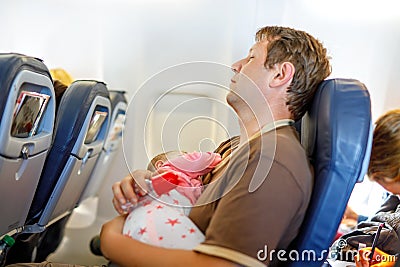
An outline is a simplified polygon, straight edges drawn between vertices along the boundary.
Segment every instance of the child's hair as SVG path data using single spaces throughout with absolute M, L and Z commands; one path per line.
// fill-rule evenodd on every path
M 147 170 L 154 172 L 156 171 L 157 167 L 156 168 L 157 164 L 155 164 L 159 161 L 165 162 L 169 159 L 175 158 L 185 153 L 186 152 L 176 151 L 169 151 L 157 155 L 150 161 L 147 167 Z
M 74 80 L 70 74 L 65 70 L 61 68 L 53 68 L 55 69 L 50 69 L 50 73 L 53 80 L 58 80 L 67 86 L 69 86 Z
M 373 135 L 373 141 L 371 157 L 368 170 L 368 175 L 371 180 L 389 182 L 400 181 L 400 108 L 395 110 L 392 110 L 386 113 L 377 120 Z

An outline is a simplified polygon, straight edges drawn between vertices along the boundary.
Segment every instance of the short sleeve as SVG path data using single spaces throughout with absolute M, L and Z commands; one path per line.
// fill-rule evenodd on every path
M 245 167 L 245 171 L 238 183 L 223 197 L 219 201 L 205 234 L 207 239 L 194 250 L 203 253 L 225 258 L 246 266 L 263 266 L 271 260 L 266 257 L 266 252 L 284 247 L 295 237 L 305 209 L 304 194 L 290 171 L 278 162 L 268 158 L 261 158 L 262 163 L 272 166 L 268 172 L 264 173 L 265 179 L 261 186 L 254 192 L 249 192 L 249 184 L 256 171 L 258 159 L 253 156 L 247 166 L 236 166 L 227 172 L 228 177 L 235 177 L 237 170 Z M 248 160 L 236 160 L 241 164 Z

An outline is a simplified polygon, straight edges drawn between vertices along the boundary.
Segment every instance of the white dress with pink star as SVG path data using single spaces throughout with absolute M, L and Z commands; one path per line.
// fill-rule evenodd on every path
M 176 159 L 171 160 L 162 166 L 163 171 L 173 172 L 179 176 L 178 187 L 154 199 L 150 196 L 146 196 L 141 199 L 138 204 L 130 213 L 126 219 L 123 229 L 123 234 L 130 237 L 148 244 L 168 248 L 184 249 L 191 250 L 204 240 L 204 235 L 192 221 L 187 216 L 191 207 L 200 195 L 201 191 L 201 183 L 198 177 L 211 171 L 221 160 L 220 154 L 206 153 L 194 152 L 196 153 L 186 154 Z

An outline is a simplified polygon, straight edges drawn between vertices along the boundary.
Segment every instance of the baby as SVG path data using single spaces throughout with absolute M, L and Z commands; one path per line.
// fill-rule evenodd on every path
M 197 152 L 184 154 L 177 152 L 168 152 L 157 156 L 148 164 L 148 170 L 158 173 L 153 177 L 150 183 L 154 190 L 139 200 L 126 219 L 123 229 L 123 234 L 130 237 L 146 243 L 162 247 L 191 250 L 204 240 L 204 235 L 197 227 L 187 216 L 192 205 L 196 202 L 202 191 L 202 187 L 201 176 L 209 172 L 222 160 L 219 154 L 207 152 Z M 168 180 L 167 184 L 164 179 Z

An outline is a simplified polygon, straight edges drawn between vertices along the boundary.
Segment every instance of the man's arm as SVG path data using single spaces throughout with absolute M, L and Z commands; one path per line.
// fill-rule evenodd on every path
M 119 216 L 114 219 L 104 224 L 101 231 L 101 249 L 104 256 L 113 262 L 121 266 L 136 266 L 140 267 L 155 266 L 171 266 L 175 267 L 184 266 L 194 266 L 233 267 L 239 265 L 224 259 L 199 253 L 193 251 L 187 250 L 170 249 L 152 246 L 122 235 L 122 232 L 125 216 Z

